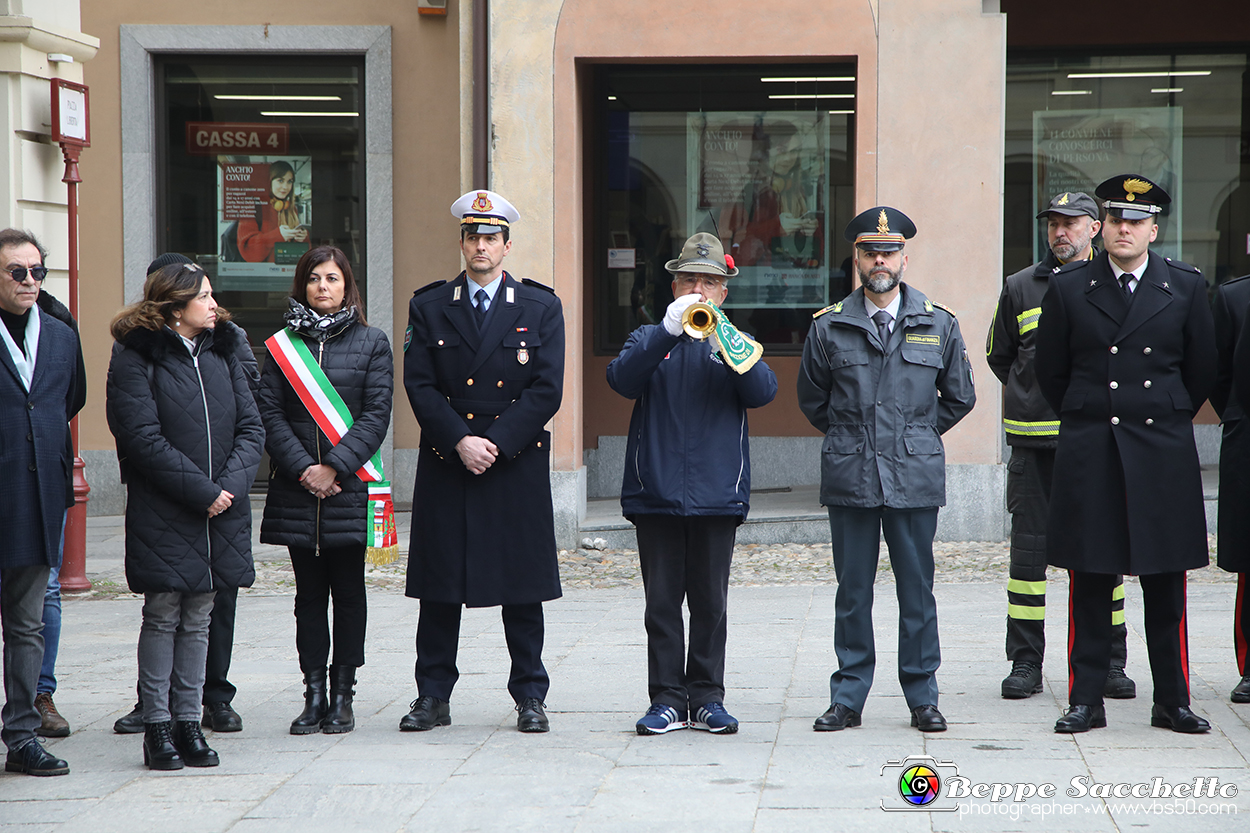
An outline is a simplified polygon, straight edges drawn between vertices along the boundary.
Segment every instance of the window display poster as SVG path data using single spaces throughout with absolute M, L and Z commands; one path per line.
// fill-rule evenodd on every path
M 218 281 L 220 289 L 288 290 L 298 259 L 310 248 L 311 222 L 311 158 L 306 156 L 219 156 L 218 161 Z
M 1180 259 L 1182 223 L 1182 143 L 1183 107 L 1157 107 L 1152 108 L 1119 108 L 1055 111 L 1035 111 L 1033 120 L 1034 206 L 1044 207 L 1054 195 L 1067 191 L 1083 191 L 1093 196 L 1097 184 L 1115 175 L 1129 173 L 1141 175 L 1163 188 L 1173 201 L 1158 217 L 1159 236 L 1151 248 L 1165 256 Z M 1040 260 L 1048 244 L 1045 226 L 1039 223 L 1039 233 L 1034 239 L 1034 261 Z
M 734 280 L 724 307 L 820 307 L 829 304 L 829 245 L 830 199 L 826 166 L 829 150 L 829 130 L 826 112 L 691 112 L 687 114 L 687 167 L 689 183 L 688 228 L 694 231 L 716 231 L 741 272 Z

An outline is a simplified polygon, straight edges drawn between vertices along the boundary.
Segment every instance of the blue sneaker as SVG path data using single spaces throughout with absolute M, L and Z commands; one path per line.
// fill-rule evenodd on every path
M 639 735 L 656 735 L 687 728 L 687 715 L 685 711 L 679 711 L 672 707 L 664 704 L 656 703 L 651 706 L 646 713 L 636 724 L 636 730 Z
M 738 721 L 728 713 L 720 702 L 713 701 L 705 704 L 696 710 L 690 724 L 691 728 L 717 733 L 730 734 L 737 733 L 739 726 Z

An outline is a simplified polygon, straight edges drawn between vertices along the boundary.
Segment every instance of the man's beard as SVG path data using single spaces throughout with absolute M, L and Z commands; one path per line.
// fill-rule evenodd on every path
M 1091 237 L 1077 236 L 1069 244 L 1056 244 L 1052 249 L 1057 259 L 1066 263 L 1083 253 L 1089 246 Z
M 884 266 L 874 268 L 869 274 L 865 275 L 862 269 L 857 264 L 857 269 L 861 281 L 867 289 L 876 294 L 884 294 L 892 290 L 900 284 L 902 271 L 895 272 Z

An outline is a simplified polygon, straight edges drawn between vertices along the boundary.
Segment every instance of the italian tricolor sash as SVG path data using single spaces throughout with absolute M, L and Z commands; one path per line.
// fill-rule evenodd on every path
M 290 330 L 284 328 L 265 342 L 271 355 L 318 426 L 333 444 L 337 445 L 353 423 L 353 418 L 343 399 L 334 388 L 302 339 L 293 337 Z M 367 558 L 370 563 L 380 565 L 393 562 L 398 556 L 398 545 L 391 486 L 384 476 L 379 450 L 355 474 L 368 485 L 368 496 L 366 524 Z

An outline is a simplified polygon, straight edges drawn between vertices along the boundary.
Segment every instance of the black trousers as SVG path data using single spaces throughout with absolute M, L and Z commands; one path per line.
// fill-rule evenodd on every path
M 1046 573 L 1047 567 L 1046 528 L 1054 465 L 1055 449 L 1013 447 L 1007 473 L 1007 507 L 1012 517 L 1006 638 L 1006 655 L 1009 660 L 1043 664 L 1045 650 Z M 1127 659 L 1123 580 L 1118 576 L 1112 591 L 1112 644 L 1111 665 L 1124 668 Z
M 1100 705 L 1110 663 L 1112 639 L 1111 612 L 1111 591 L 1119 577 L 1115 575 L 1070 571 L 1069 629 L 1069 704 Z M 1186 573 L 1182 571 L 1140 576 L 1146 637 L 1154 688 L 1153 701 L 1158 704 L 1171 707 L 1189 705 L 1187 625 L 1186 620 Z
M 449 701 L 459 675 L 456 663 L 462 610 L 462 606 L 458 604 L 421 600 L 416 640 L 415 678 L 419 694 Z M 508 690 L 517 704 L 530 697 L 545 700 L 549 687 L 549 677 L 541 659 L 544 637 L 544 617 L 541 603 L 502 605 L 502 620 L 511 662 Z
M 312 548 L 288 547 L 296 578 L 296 593 L 294 607 L 296 622 L 296 641 L 301 671 L 306 674 L 314 670 L 326 668 L 332 643 L 334 650 L 333 664 L 359 667 L 364 665 L 364 649 L 367 621 L 367 602 L 364 576 L 365 544 L 339 548 L 322 548 L 319 554 Z M 332 595 L 334 608 L 332 641 L 329 620 L 329 604 Z
M 724 675 L 727 634 L 727 591 L 738 518 L 733 516 L 638 515 L 634 517 L 646 603 L 644 621 L 648 639 L 648 691 L 651 702 L 667 705 L 679 710 L 694 710 L 709 702 L 724 702 Z M 689 645 L 687 650 L 682 611 L 683 598 L 689 610 Z
M 238 595 L 238 587 L 224 587 L 217 590 L 210 616 L 205 681 L 203 689 L 202 702 L 206 705 L 217 703 L 230 703 L 238 690 L 227 679 L 231 661 Z
M 1234 643 L 1239 673 L 1243 676 L 1250 674 L 1250 600 L 1247 596 L 1247 572 L 1237 573 L 1238 578 L 1234 622 Z

